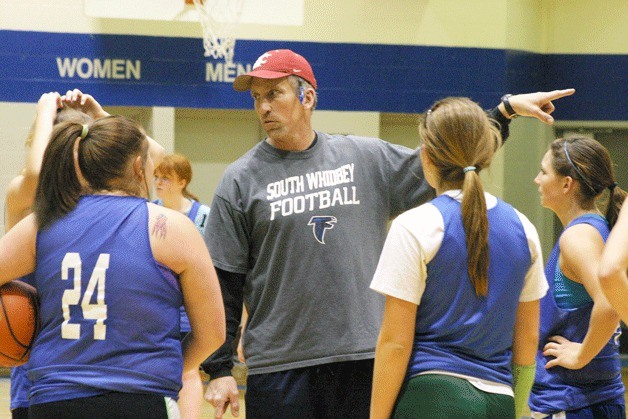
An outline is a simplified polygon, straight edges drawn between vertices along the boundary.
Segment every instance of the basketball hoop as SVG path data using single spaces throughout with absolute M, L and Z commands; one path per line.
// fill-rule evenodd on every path
M 235 30 L 240 20 L 242 13 L 243 5 L 245 0 L 192 0 L 198 13 L 203 33 L 203 44 L 206 57 L 212 57 L 216 59 L 223 58 L 227 64 L 232 64 L 236 39 L 235 38 Z

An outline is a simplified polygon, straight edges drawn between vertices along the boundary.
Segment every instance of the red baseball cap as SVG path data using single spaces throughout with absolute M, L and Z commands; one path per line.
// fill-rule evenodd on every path
M 311 66 L 305 58 L 298 54 L 288 49 L 270 50 L 261 55 L 253 65 L 253 69 L 249 73 L 238 75 L 232 85 L 236 91 L 246 91 L 250 89 L 252 77 L 256 77 L 266 79 L 275 79 L 295 75 L 302 78 L 308 82 L 316 89 L 317 85 Z

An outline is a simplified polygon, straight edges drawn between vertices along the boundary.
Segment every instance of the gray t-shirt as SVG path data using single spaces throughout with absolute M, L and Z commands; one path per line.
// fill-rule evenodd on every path
M 226 271 L 245 274 L 244 301 L 249 313 L 244 339 L 244 350 L 250 374 L 267 373 L 334 362 L 373 358 L 383 310 L 383 297 L 368 289 L 387 233 L 387 222 L 393 217 L 432 198 L 433 190 L 425 183 L 417 151 L 372 138 L 317 133 L 317 141 L 310 149 L 300 152 L 289 152 L 276 149 L 264 140 L 227 168 L 214 196 L 206 237 L 215 266 Z

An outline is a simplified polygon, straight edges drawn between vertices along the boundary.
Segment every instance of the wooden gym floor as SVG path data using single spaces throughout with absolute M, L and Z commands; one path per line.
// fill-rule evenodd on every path
M 9 377 L 5 370 L 0 369 L 0 418 L 11 418 L 9 407 L 10 397 Z M 214 409 L 207 401 L 204 405 L 201 418 L 212 419 L 214 416 Z M 243 388 L 240 392 L 240 401 L 241 409 L 239 418 L 246 418 L 244 406 L 244 392 Z M 624 367 L 622 373 L 625 386 L 628 388 L 628 367 Z M 243 384 L 245 381 L 245 377 L 236 377 L 239 384 Z M 234 418 L 228 413 L 222 417 L 228 419 Z M 239 386 L 242 388 L 245 386 L 241 385 Z M 628 396 L 627 399 L 627 405 L 628 403 Z

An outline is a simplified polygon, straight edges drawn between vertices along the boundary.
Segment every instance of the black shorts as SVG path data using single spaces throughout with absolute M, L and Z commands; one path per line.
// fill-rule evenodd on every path
M 173 408 L 179 411 L 175 400 L 158 395 L 111 392 L 103 395 L 30 405 L 29 410 L 29 418 L 34 419 L 98 419 L 102 418 L 131 419 L 141 418 L 152 419 L 168 419 Z
M 29 417 L 28 412 L 28 408 L 26 407 L 19 407 L 21 408 L 16 408 L 12 410 L 11 411 L 11 418 L 14 419 L 28 419 Z
M 369 360 L 339 362 L 266 374 L 248 375 L 247 380 L 247 390 L 245 395 L 246 411 L 247 417 L 256 418 L 290 419 L 323 418 L 348 418 L 357 419 L 369 417 L 374 361 Z

